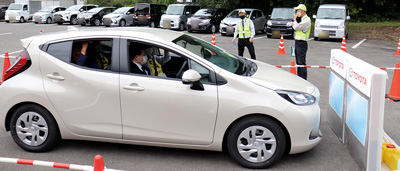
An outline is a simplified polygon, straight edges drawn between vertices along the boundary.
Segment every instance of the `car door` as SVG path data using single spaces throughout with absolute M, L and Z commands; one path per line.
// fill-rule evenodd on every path
M 106 37 L 108 38 L 90 39 L 83 39 L 69 40 L 58 42 L 50 42 L 44 45 L 40 54 L 40 61 L 41 71 L 43 79 L 44 89 L 53 106 L 61 117 L 64 123 L 70 131 L 77 135 L 121 139 L 122 134 L 119 89 L 119 75 L 118 71 L 119 55 L 117 38 Z M 94 41 L 101 42 L 101 49 L 111 53 L 111 70 L 95 69 L 75 64 L 73 56 L 78 55 L 82 46 L 78 43 L 89 42 L 89 47 L 87 51 L 89 58 L 94 46 L 91 45 Z
M 168 77 L 168 78 L 129 73 L 130 69 L 121 70 L 120 85 L 123 132 L 123 138 L 129 140 L 171 143 L 205 145 L 212 142 L 216 119 L 218 103 L 217 92 L 217 86 L 206 81 L 203 84 L 205 90 L 192 90 L 190 85 L 183 84 L 181 79 Z M 183 55 L 177 55 L 173 50 L 169 49 L 171 56 L 171 60 L 162 66 L 164 72 L 170 72 L 176 65 L 178 70 L 189 63 L 191 67 L 197 66 L 195 69 L 202 73 L 208 73 L 213 72 L 195 61 L 188 62 L 188 58 Z M 133 43 L 139 42 L 128 38 L 127 42 L 121 43 L 121 57 L 129 57 L 132 49 Z M 121 59 L 121 67 L 128 67 L 132 59 Z
M 21 12 L 21 16 L 23 16 L 25 21 L 28 21 L 29 17 L 29 10 L 28 5 L 24 5 L 23 8 L 23 10 Z
M 127 24 L 132 25 L 133 23 L 133 19 L 132 14 L 134 14 L 135 8 L 132 8 L 125 14 L 124 19 L 126 19 Z

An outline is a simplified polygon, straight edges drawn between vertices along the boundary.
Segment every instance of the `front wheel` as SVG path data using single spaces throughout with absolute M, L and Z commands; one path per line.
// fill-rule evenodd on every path
M 125 27 L 126 25 L 126 24 L 125 20 L 121 19 L 123 20 L 120 20 L 120 22 L 119 26 Z
M 47 110 L 42 107 L 30 104 L 19 107 L 12 115 L 10 124 L 11 132 L 12 137 L 19 147 L 27 151 L 37 152 L 41 152 L 49 150 L 57 144 L 60 139 L 60 135 L 58 127 L 55 120 L 52 116 Z
M 21 23 L 25 22 L 24 18 L 22 17 L 21 16 L 19 22 Z
M 240 121 L 234 125 L 230 131 L 228 136 L 227 143 L 228 150 L 232 158 L 236 160 L 239 164 L 246 168 L 259 169 L 266 168 L 271 166 L 277 162 L 283 155 L 285 151 L 286 141 L 285 135 L 282 129 L 279 124 L 272 120 L 266 117 L 251 117 Z
M 96 26 L 100 26 L 101 22 L 99 18 L 96 18 L 93 23 L 95 27 Z
M 212 33 L 216 33 L 218 31 L 216 25 L 214 23 L 211 27 L 211 31 Z
M 46 24 L 48 24 L 52 23 L 52 20 L 49 16 L 46 20 Z
M 73 25 L 77 25 L 78 24 L 78 20 L 76 16 L 71 16 L 70 20 L 70 24 Z

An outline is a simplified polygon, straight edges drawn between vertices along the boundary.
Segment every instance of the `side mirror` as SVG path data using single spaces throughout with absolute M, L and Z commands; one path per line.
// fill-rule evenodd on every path
M 132 14 L 129 12 L 130 11 L 126 12 L 126 15 Z
M 350 20 L 350 16 L 347 16 L 346 19 L 349 20 Z
M 189 15 L 191 13 L 188 11 L 187 10 L 186 15 Z
M 55 13 L 57 11 L 53 10 L 52 9 L 51 13 Z
M 315 19 L 316 19 L 316 15 L 311 16 Z
M 78 10 L 81 12 L 82 12 L 85 10 L 83 9 Z
M 200 82 L 201 76 L 196 70 L 190 69 L 186 71 L 185 71 L 182 76 L 182 83 L 185 84 L 191 84 L 191 86 L 190 88 L 194 90 L 204 90 L 203 84 Z

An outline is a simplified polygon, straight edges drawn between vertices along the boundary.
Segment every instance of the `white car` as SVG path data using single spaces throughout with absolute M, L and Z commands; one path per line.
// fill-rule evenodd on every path
M 69 7 L 64 11 L 60 11 L 55 13 L 54 16 L 54 23 L 58 23 L 56 24 L 61 25 L 64 23 L 68 23 L 68 21 L 71 25 L 75 25 L 78 24 L 77 16 L 82 13 L 89 11 L 90 9 L 98 7 L 98 5 L 86 4 L 88 5 L 74 5 Z
M 236 56 L 205 41 L 179 32 L 149 28 L 113 28 L 105 30 L 95 29 L 69 31 L 36 36 L 21 40 L 24 50 L 5 75 L 5 80 L 0 86 L 0 129 L 10 131 L 15 143 L 24 150 L 38 152 L 52 149 L 60 139 L 74 139 L 169 147 L 221 151 L 226 148 L 234 160 L 244 167 L 253 168 L 264 168 L 273 165 L 286 153 L 294 154 L 310 150 L 322 140 L 322 134 L 319 128 L 321 119 L 319 103 L 320 93 L 317 87 L 305 80 L 286 71 L 265 63 Z M 162 71 L 168 77 L 161 77 L 132 73 L 132 58 L 143 49 L 151 49 L 153 57 L 169 52 L 170 60 L 162 66 Z M 74 62 L 80 60 L 81 44 L 89 43 L 86 56 L 94 62 L 98 53 L 109 60 L 109 69 L 98 69 L 91 67 L 90 62 L 85 64 Z

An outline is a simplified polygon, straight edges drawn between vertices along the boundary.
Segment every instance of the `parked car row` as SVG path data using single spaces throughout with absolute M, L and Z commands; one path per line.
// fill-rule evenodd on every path
M 168 7 L 165 5 L 145 3 L 136 3 L 134 7 L 122 7 L 117 9 L 114 7 L 100 7 L 94 4 L 80 5 L 74 5 L 68 8 L 60 6 L 51 6 L 40 10 L 31 17 L 30 5 L 25 3 L 14 3 L 9 6 L 0 6 L 0 21 L 3 17 L 8 22 L 13 21 L 26 22 L 30 17 L 35 24 L 42 23 L 56 23 L 60 25 L 67 23 L 74 25 L 79 24 L 83 26 L 87 25 L 98 26 L 103 25 L 107 27 L 114 26 L 122 26 L 143 25 L 151 27 L 159 27 L 165 29 L 186 30 L 189 32 L 197 31 L 214 33 L 219 31 L 221 35 L 233 35 L 235 27 L 239 18 L 238 11 L 241 9 L 236 9 L 230 12 L 226 9 L 220 8 L 202 8 L 197 4 L 170 4 Z M 340 5 L 324 4 L 319 7 L 317 15 L 312 15 L 315 20 L 314 38 L 315 40 L 331 38 L 341 38 L 348 35 L 348 26 L 350 18 L 349 14 L 349 10 L 346 5 Z M 293 15 L 296 11 L 291 7 L 274 7 L 270 16 L 269 14 L 269 21 L 262 11 L 258 9 L 246 8 L 247 17 L 253 21 L 256 32 L 266 33 L 268 38 L 275 37 L 282 35 L 286 37 L 294 37 L 293 22 Z

